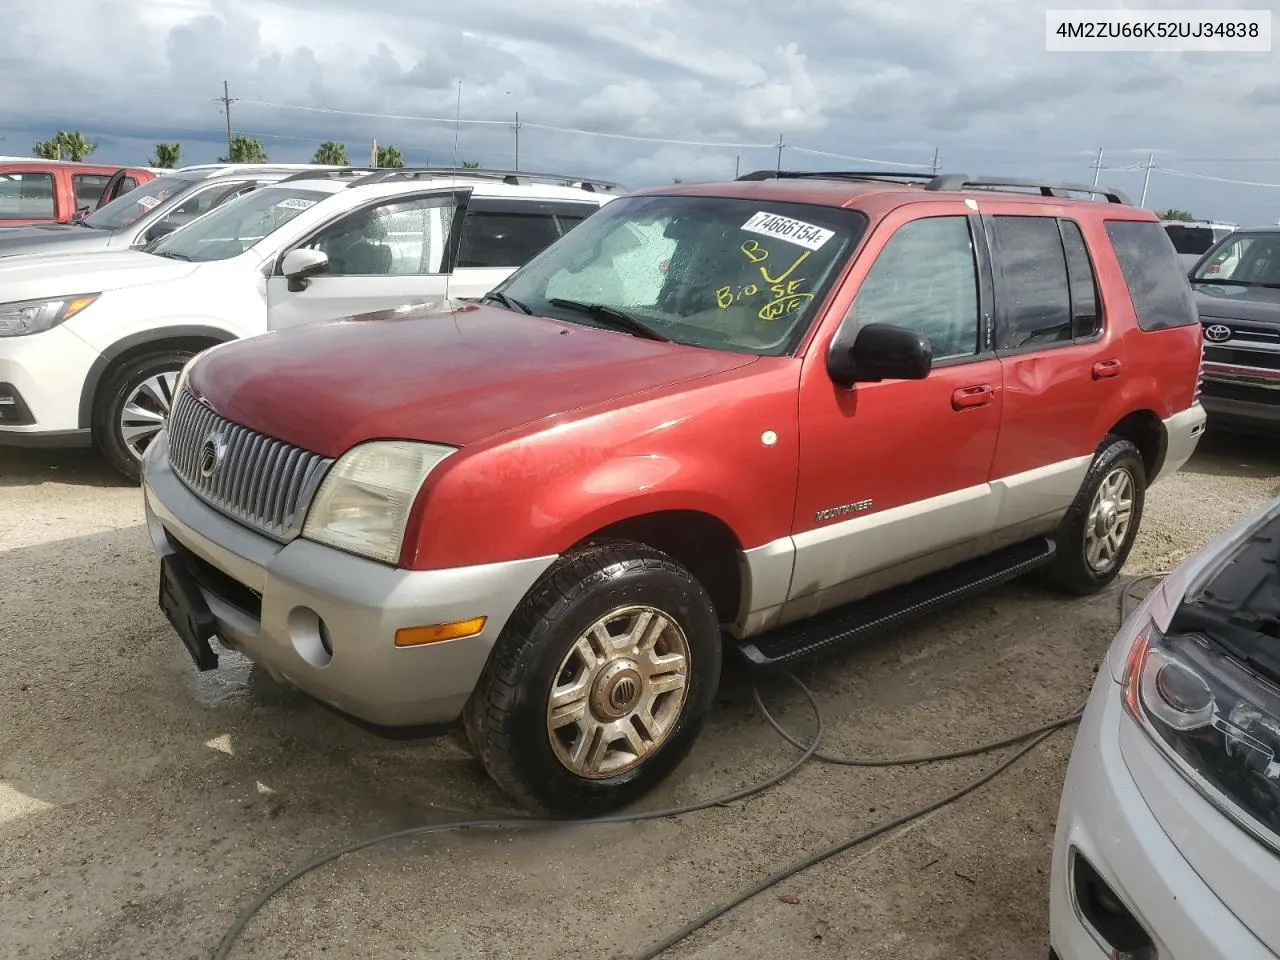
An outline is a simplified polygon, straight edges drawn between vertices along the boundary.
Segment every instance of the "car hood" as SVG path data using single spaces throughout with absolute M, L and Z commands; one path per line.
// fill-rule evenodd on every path
M 1197 309 L 1201 318 L 1251 321 L 1280 324 L 1280 289 L 1264 287 L 1250 287 L 1234 285 L 1212 285 L 1197 282 L 1195 288 Z
M 328 456 L 338 456 L 359 442 L 379 438 L 396 438 L 463 446 L 530 423 L 682 381 L 727 371 L 754 362 L 753 356 L 640 339 L 631 335 L 487 307 L 462 306 L 445 312 L 371 316 L 301 326 L 219 346 L 203 356 L 190 370 L 189 387 L 223 417 L 259 432 Z
M 168 259 L 136 251 L 104 251 L 85 253 L 43 253 L 9 257 L 0 260 L 0 303 L 76 294 L 96 293 L 181 278 L 190 274 L 199 264 Z
M 88 251 L 105 249 L 112 235 L 110 231 L 60 224 L 44 225 L 0 230 L 0 258 L 37 253 L 53 252 Z

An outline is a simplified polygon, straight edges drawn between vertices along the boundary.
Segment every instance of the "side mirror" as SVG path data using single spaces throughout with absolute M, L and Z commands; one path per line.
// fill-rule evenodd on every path
M 828 356 L 828 370 L 833 380 L 840 385 L 849 386 L 856 382 L 877 382 L 887 379 L 920 380 L 928 376 L 932 367 L 932 348 L 928 337 L 916 331 L 890 324 L 872 323 L 860 328 L 852 345 L 844 345 L 834 342 Z
M 170 221 L 162 220 L 149 227 L 143 238 L 145 243 L 149 243 L 159 239 L 170 234 L 176 230 L 178 225 Z
M 292 292 L 300 292 L 308 287 L 308 278 L 325 272 L 330 268 L 328 255 L 318 250 L 302 248 L 289 251 L 284 257 L 281 264 L 281 272 L 288 280 L 288 289 Z

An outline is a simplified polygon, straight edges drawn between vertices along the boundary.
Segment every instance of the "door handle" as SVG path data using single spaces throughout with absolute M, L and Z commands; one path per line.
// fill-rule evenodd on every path
M 984 406 L 992 402 L 995 394 L 991 385 L 983 384 L 956 389 L 952 395 L 952 406 L 956 411 Z
M 1109 359 L 1096 362 L 1092 365 L 1092 375 L 1093 379 L 1097 380 L 1113 378 L 1119 375 L 1122 369 L 1122 361 L 1118 359 Z

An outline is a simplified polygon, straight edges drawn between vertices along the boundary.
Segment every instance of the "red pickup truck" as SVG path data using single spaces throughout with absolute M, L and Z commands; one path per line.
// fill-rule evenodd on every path
M 727 183 L 669 186 L 621 197 L 592 215 L 483 298 L 436 314 L 399 313 L 303 326 L 211 348 L 183 369 L 167 426 L 149 448 L 143 469 L 146 518 L 160 561 L 160 605 L 201 669 L 217 666 L 212 640 L 242 651 L 276 677 L 359 719 L 386 726 L 462 722 L 481 763 L 507 792 L 535 808 L 585 816 L 636 800 L 685 757 L 711 705 L 726 652 L 762 667 L 816 655 L 1026 573 L 1040 572 L 1070 595 L 1096 592 L 1114 580 L 1135 541 L 1148 485 L 1178 469 L 1194 452 L 1207 421 L 1197 398 L 1202 338 L 1190 286 L 1156 216 L 1101 188 L 950 176 L 764 173 Z
M 144 183 L 154 180 L 157 174 L 144 168 L 33 159 L 29 161 L 0 161 L 0 227 L 21 226 L 46 223 L 68 223 Z

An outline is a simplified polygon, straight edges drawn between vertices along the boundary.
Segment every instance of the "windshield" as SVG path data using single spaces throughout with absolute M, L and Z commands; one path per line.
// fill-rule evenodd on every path
M 151 210 L 172 197 L 191 188 L 194 181 L 176 177 L 162 177 L 142 185 L 111 201 L 86 218 L 83 222 L 92 227 L 100 229 L 115 230 L 130 226 Z
M 566 321 L 624 331 L 628 317 L 662 337 L 692 345 L 769 355 L 784 355 L 799 342 L 834 277 L 863 232 L 866 218 L 856 211 L 818 205 L 694 196 L 635 196 L 612 201 L 563 236 L 495 289 L 511 304 Z
M 208 261 L 230 259 L 244 252 L 303 211 L 332 194 L 321 191 L 300 189 L 282 185 L 258 189 L 227 202 L 148 247 L 147 252 L 176 259 L 196 261 Z
M 1236 233 L 1221 243 L 1194 272 L 1192 279 L 1199 282 L 1273 286 L 1280 285 L 1280 231 L 1261 233 Z

